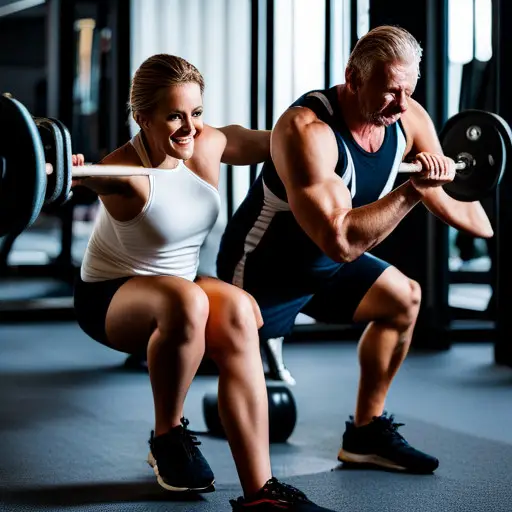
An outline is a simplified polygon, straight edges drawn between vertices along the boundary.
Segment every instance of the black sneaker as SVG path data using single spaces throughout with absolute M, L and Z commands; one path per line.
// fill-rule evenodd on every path
M 236 500 L 229 500 L 233 511 L 249 511 L 253 512 L 280 511 L 309 512 L 333 512 L 332 510 L 318 506 L 308 499 L 305 494 L 293 487 L 284 483 L 279 482 L 276 478 L 272 478 L 254 495 L 249 498 L 240 497 Z
M 197 446 L 201 444 L 191 432 L 187 430 L 188 420 L 182 417 L 181 421 L 182 425 L 175 427 L 165 434 L 155 437 L 152 430 L 149 442 L 150 448 L 148 462 L 155 472 L 159 485 L 168 490 L 177 492 L 213 490 L 214 476 L 210 467 Z
M 355 426 L 352 415 L 346 423 L 346 430 L 343 436 L 342 446 L 338 455 L 339 461 L 351 464 L 362 464 L 382 467 L 395 470 L 422 474 L 431 473 L 437 469 L 439 462 L 436 458 L 411 447 L 397 429 L 405 424 L 395 423 L 393 414 L 388 417 L 386 412 L 381 417 L 374 417 L 370 424 L 359 427 Z

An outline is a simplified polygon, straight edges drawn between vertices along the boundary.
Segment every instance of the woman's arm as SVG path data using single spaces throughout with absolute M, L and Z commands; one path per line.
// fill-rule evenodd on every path
M 127 196 L 134 191 L 130 183 L 130 177 L 84 177 L 86 178 L 72 179 L 72 187 L 79 186 L 83 186 L 88 188 L 100 196 L 112 195 L 117 194 Z M 83 154 L 72 154 L 72 166 L 85 166 L 85 159 Z
M 270 159 L 270 130 L 253 130 L 245 128 L 239 125 L 230 125 L 217 129 L 226 136 L 227 142 L 222 157 L 222 162 L 228 164 L 239 166 L 250 165 L 260 163 Z

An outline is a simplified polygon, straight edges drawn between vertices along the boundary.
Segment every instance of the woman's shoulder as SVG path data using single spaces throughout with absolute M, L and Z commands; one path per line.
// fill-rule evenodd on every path
M 122 146 L 118 148 L 101 159 L 100 163 L 98 164 L 109 165 L 140 166 L 143 165 L 136 151 L 131 142 L 127 142 Z
M 220 158 L 225 148 L 226 142 L 226 136 L 219 130 L 208 125 L 205 124 L 202 132 L 196 141 L 195 148 L 195 155 L 202 158 L 206 156 L 210 159 L 214 159 L 215 157 Z

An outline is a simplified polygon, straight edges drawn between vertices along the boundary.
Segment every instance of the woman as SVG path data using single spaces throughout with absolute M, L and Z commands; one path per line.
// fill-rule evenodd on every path
M 213 278 L 197 276 L 199 249 L 216 221 L 220 207 L 218 184 L 221 161 L 235 165 L 245 165 L 260 162 L 269 156 L 269 132 L 250 131 L 236 125 L 219 130 L 204 124 L 202 120 L 204 79 L 195 67 L 179 57 L 161 54 L 148 58 L 135 73 L 131 86 L 129 107 L 140 131 L 128 142 L 102 160 L 102 164 L 156 168 L 168 171 L 157 176 L 86 178 L 79 182 L 99 194 L 101 206 L 82 264 L 80 277 L 75 290 L 75 307 L 79 325 L 92 338 L 118 351 L 146 357 L 154 399 L 155 427 L 151 434 L 149 461 L 161 486 L 171 491 L 204 490 L 214 483 L 213 472 L 197 447 L 200 443 L 188 432 L 183 410 L 185 397 L 205 352 L 219 368 L 219 411 L 245 494 L 231 505 L 237 510 L 251 505 L 251 510 L 282 510 L 288 503 L 290 510 L 325 510 L 312 504 L 301 492 L 272 478 L 269 451 L 267 394 L 259 348 L 258 330 L 262 323 L 259 308 L 252 297 L 238 288 Z M 73 164 L 83 166 L 83 155 L 74 155 Z

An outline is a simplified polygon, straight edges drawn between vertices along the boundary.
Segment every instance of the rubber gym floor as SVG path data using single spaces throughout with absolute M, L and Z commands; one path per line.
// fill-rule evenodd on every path
M 400 430 L 413 445 L 440 457 L 440 467 L 433 475 L 421 476 L 366 469 L 347 469 L 339 466 L 336 457 L 345 420 L 353 411 L 358 375 L 356 343 L 314 343 L 291 344 L 285 347 L 286 362 L 298 382 L 293 390 L 298 407 L 298 423 L 287 443 L 271 445 L 274 475 L 303 489 L 314 501 L 338 511 L 368 511 L 392 512 L 512 511 L 512 369 L 494 366 L 491 344 L 455 344 L 451 350 L 436 354 L 411 353 L 394 382 L 386 408 L 396 415 L 396 420 L 407 424 Z M 0 510 L 13 511 L 210 511 L 230 510 L 228 500 L 239 495 L 241 490 L 226 441 L 201 435 L 202 450 L 216 473 L 216 492 L 186 497 L 162 491 L 146 461 L 147 439 L 152 426 L 152 402 L 147 374 L 123 368 L 125 356 L 93 342 L 72 322 L 0 325 Z M 205 432 L 201 406 L 202 395 L 216 388 L 216 376 L 199 376 L 193 383 L 184 409 L 193 430 Z

